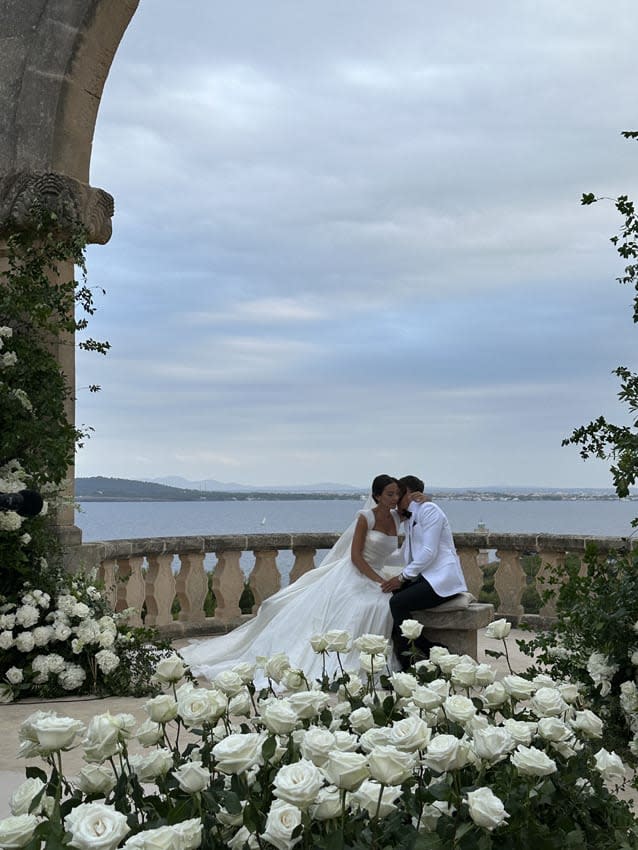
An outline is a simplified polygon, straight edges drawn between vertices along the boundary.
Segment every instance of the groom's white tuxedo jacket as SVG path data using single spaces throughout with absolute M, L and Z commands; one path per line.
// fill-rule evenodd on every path
M 402 572 L 407 579 L 414 579 L 421 575 L 427 580 L 437 594 L 444 597 L 467 591 L 467 587 L 458 556 L 456 552 L 450 526 L 445 514 L 434 502 L 412 503 L 408 506 L 412 516 L 402 522 L 405 538 L 401 551 L 405 565 Z

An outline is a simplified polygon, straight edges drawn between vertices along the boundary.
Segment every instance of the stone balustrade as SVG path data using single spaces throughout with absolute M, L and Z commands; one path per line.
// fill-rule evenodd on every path
M 244 591 L 247 574 L 254 599 L 253 614 L 262 601 L 279 589 L 283 580 L 278 559 L 290 566 L 289 578 L 292 582 L 316 565 L 339 536 L 335 533 L 301 533 L 176 537 L 104 541 L 82 545 L 81 565 L 88 569 L 96 568 L 116 610 L 133 609 L 131 624 L 155 626 L 163 633 L 172 637 L 227 631 L 251 615 L 241 612 L 240 600 Z M 601 551 L 612 551 L 628 545 L 625 538 L 514 534 L 474 533 L 455 533 L 455 541 L 469 589 L 479 600 L 492 603 L 498 615 L 517 623 L 526 618 L 532 622 L 551 619 L 555 612 L 551 604 L 542 604 L 543 581 L 550 565 L 561 567 L 567 557 L 582 557 L 587 543 L 594 542 Z M 215 600 L 214 617 L 208 615 L 211 589 Z

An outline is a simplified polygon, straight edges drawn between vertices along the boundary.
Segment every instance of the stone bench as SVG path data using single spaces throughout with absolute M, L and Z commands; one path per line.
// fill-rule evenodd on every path
M 425 626 L 423 633 L 431 642 L 447 647 L 451 653 L 466 654 L 476 659 L 478 650 L 477 641 L 477 634 L 478 630 L 485 627 L 494 619 L 494 606 L 486 603 L 472 602 L 466 608 L 440 611 L 436 608 L 411 612 L 413 617 Z

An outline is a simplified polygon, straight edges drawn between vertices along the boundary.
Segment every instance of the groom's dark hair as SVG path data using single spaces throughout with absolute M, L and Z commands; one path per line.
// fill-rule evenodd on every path
M 402 489 L 412 492 L 417 492 L 424 493 L 425 485 L 423 481 L 417 477 L 412 475 L 408 475 L 400 478 L 399 483 Z

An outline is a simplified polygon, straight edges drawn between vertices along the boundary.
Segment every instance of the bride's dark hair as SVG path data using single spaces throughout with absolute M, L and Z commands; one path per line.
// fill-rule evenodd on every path
M 394 483 L 400 486 L 397 478 L 384 474 L 382 474 L 375 477 L 372 483 L 371 494 L 375 502 L 378 502 L 379 497 L 387 486 Z

